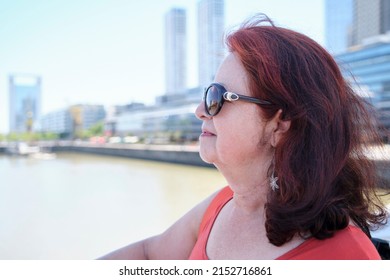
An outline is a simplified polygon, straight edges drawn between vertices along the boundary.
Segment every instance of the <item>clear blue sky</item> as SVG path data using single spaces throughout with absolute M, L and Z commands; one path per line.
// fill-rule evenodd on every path
M 164 14 L 172 7 L 187 8 L 188 38 L 188 64 L 189 88 L 197 85 L 197 0 L 36 0 L 0 0 L 0 133 L 8 131 L 8 75 L 12 73 L 30 73 L 42 76 L 42 109 L 45 113 L 77 103 L 90 103 L 108 105 L 123 104 L 133 101 L 153 103 L 156 96 L 164 93 Z M 233 27 L 255 13 L 265 13 L 279 25 L 299 31 L 311 37 L 320 43 L 324 44 L 324 0 L 225 0 L 226 28 Z

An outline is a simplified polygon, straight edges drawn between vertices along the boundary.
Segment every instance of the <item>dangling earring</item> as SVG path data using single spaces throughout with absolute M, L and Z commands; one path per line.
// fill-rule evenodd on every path
M 277 183 L 278 177 L 274 177 L 274 172 L 273 172 L 270 178 L 270 184 L 272 191 L 274 191 L 275 192 L 278 188 L 279 190 L 279 187 Z
M 270 179 L 270 186 L 272 190 L 272 191 L 276 192 L 275 191 L 280 188 L 279 187 L 277 183 L 278 177 L 276 177 L 274 176 L 275 166 L 274 159 L 273 157 L 272 163 L 273 167 L 272 165 L 272 173 Z

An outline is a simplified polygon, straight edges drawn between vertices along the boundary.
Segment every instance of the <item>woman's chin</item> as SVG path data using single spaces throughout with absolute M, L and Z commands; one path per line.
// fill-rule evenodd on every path
M 200 152 L 200 157 L 205 163 L 212 164 L 213 163 L 212 160 L 210 160 L 207 156 L 203 156 Z
M 205 162 L 209 164 L 213 164 L 214 162 L 215 157 L 211 155 L 208 151 L 206 151 L 201 148 L 200 149 L 199 154 L 201 159 Z

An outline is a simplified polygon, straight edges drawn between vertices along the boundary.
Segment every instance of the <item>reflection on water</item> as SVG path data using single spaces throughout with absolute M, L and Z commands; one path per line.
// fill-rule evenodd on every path
M 0 259 L 93 259 L 112 250 L 129 243 L 163 231 L 173 222 L 200 201 L 226 184 L 222 176 L 214 169 L 118 158 L 112 157 L 63 153 L 53 160 L 47 160 L 0 156 L 1 181 L 0 186 Z

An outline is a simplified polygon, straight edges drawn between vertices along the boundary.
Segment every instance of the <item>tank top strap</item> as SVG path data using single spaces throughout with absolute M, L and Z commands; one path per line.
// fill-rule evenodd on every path
M 226 203 L 228 201 L 232 198 L 233 194 L 233 192 L 228 185 L 222 189 L 219 192 L 213 199 L 206 210 L 204 214 L 200 225 L 199 228 L 198 236 L 203 232 L 210 222 L 212 220 L 214 220 L 221 207 L 223 207 Z

